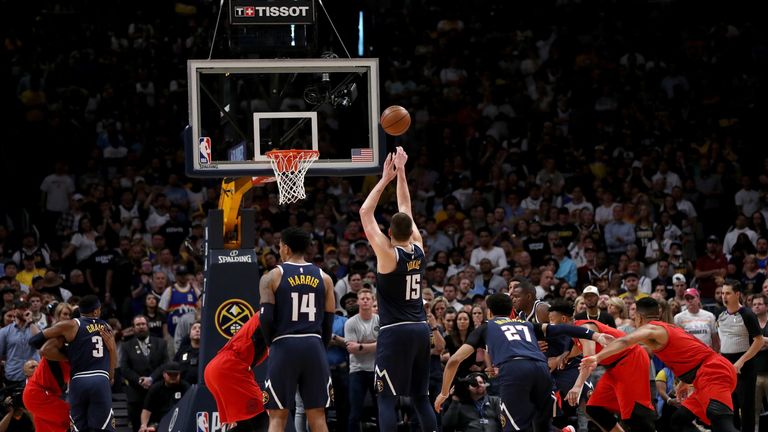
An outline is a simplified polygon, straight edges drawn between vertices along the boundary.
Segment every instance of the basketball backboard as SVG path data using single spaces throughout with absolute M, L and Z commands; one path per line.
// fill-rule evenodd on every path
M 298 149 L 319 151 L 320 157 L 309 169 L 307 176 L 341 176 L 373 174 L 380 172 L 386 152 L 383 132 L 378 124 L 379 102 L 378 59 L 276 59 L 272 60 L 190 60 L 188 64 L 190 125 L 185 132 L 186 170 L 188 175 L 198 177 L 272 176 L 273 172 L 265 152 L 272 150 Z

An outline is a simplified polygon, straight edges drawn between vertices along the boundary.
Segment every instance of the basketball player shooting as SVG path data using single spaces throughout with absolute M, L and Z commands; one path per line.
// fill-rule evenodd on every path
M 379 307 L 380 329 L 377 345 L 375 373 L 380 430 L 392 431 L 397 429 L 396 401 L 398 396 L 410 396 L 420 424 L 422 431 L 431 432 L 437 429 L 436 418 L 428 398 L 430 344 L 431 330 L 426 320 L 421 293 L 421 283 L 423 276 L 425 261 L 421 235 L 413 221 L 407 180 L 405 174 L 406 152 L 398 146 L 396 152 L 388 156 L 385 162 L 382 177 L 370 193 L 360 209 L 361 221 L 366 235 L 377 257 L 377 299 Z M 374 212 L 383 191 L 394 178 L 397 178 L 397 197 L 399 212 L 392 216 L 388 237 L 382 233 L 374 216 Z

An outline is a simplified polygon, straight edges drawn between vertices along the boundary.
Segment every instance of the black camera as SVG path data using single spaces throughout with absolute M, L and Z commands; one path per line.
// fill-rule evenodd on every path
M 24 408 L 23 399 L 23 395 L 24 387 L 14 386 L 3 389 L 2 394 L 2 398 L 3 404 L 5 408 L 14 408 L 12 409 L 20 408 Z

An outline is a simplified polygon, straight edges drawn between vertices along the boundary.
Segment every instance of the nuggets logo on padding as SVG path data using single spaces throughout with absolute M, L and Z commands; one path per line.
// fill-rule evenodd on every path
M 215 316 L 215 326 L 219 333 L 227 339 L 231 339 L 248 321 L 254 315 L 254 311 L 250 304 L 241 299 L 231 299 L 224 302 L 217 308 Z

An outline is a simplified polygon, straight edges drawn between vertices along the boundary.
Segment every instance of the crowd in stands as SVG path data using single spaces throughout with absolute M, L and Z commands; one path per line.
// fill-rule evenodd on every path
M 768 158 L 760 138 L 768 49 L 764 32 L 752 24 L 748 10 L 723 12 L 681 1 L 659 2 L 473 2 L 392 0 L 365 4 L 371 26 L 368 55 L 380 57 L 383 106 L 398 104 L 409 108 L 414 124 L 400 142 L 412 156 L 408 168 L 415 221 L 422 230 L 428 259 L 422 293 L 432 322 L 444 332 L 444 347 L 435 346 L 436 382 L 439 386 L 440 365 L 484 319 L 483 297 L 507 289 L 514 277 L 527 278 L 535 287 L 537 300 L 570 299 L 577 314 L 595 312 L 630 332 L 633 300 L 651 295 L 665 302 L 675 323 L 704 308 L 718 316 L 724 309 L 720 291 L 726 280 L 738 282 L 765 329 L 768 259 Z M 218 2 L 169 3 L 113 1 L 109 7 L 90 0 L 13 5 L 19 19 L 0 27 L 0 86 L 7 113 L 1 121 L 6 134 L 2 164 L 6 185 L 0 203 L 0 289 L 3 297 L 0 348 L 6 386 L 24 382 L 23 362 L 36 357 L 14 334 L 51 325 L 87 294 L 97 294 L 121 344 L 121 383 L 127 392 L 136 431 L 147 391 L 169 370 L 192 384 L 198 380 L 189 364 L 199 344 L 199 298 L 203 280 L 201 250 L 207 211 L 218 207 L 218 184 L 185 177 L 181 133 L 187 122 L 186 59 L 207 57 Z M 274 183 L 254 189 L 243 205 L 257 209 L 258 253 L 263 272 L 279 264 L 279 231 L 289 225 L 303 226 L 315 238 L 306 259 L 323 267 L 334 278 L 340 322 L 333 332 L 343 339 L 344 318 L 356 315 L 359 294 L 375 290 L 375 257 L 364 236 L 357 211 L 375 178 L 307 178 L 308 200 L 280 208 Z M 328 355 L 338 387 L 353 393 L 354 373 L 370 373 L 369 359 L 355 360 L 362 341 L 334 341 Z M 486 398 L 473 380 L 484 381 L 481 355 L 461 368 L 467 398 Z M 390 203 L 376 216 L 385 226 L 396 209 Z M 158 358 L 132 363 L 133 354 L 157 352 Z M 703 334 L 716 346 L 718 328 L 714 325 Z M 455 408 L 445 419 L 455 419 L 464 409 Z M 179 365 L 164 367 L 174 355 Z M 768 370 L 763 356 L 757 371 Z

